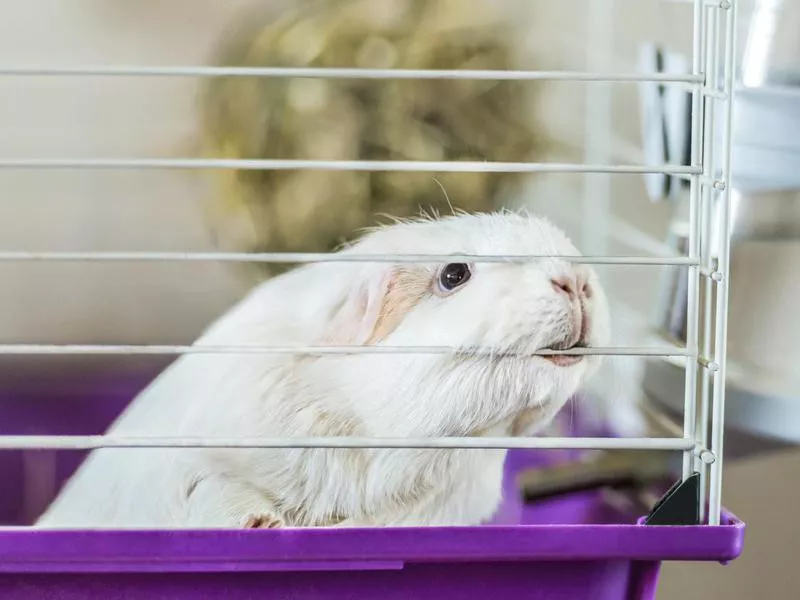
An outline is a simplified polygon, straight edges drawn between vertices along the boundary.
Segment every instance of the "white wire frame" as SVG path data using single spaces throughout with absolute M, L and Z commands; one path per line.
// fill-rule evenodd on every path
M 696 265 L 688 266 L 686 341 L 687 347 L 696 351 L 698 346 L 698 324 L 699 318 L 698 305 L 699 271 Z M 684 437 L 696 438 L 696 409 L 698 373 L 698 362 L 689 360 L 686 364 L 684 398 Z M 699 258 L 699 233 L 698 229 L 699 213 L 698 207 L 701 184 L 700 175 L 693 175 L 690 181 L 688 254 L 690 258 Z M 700 0 L 693 3 L 692 60 L 692 74 L 698 75 L 702 73 L 702 61 L 704 49 L 704 8 Z M 691 122 L 691 147 L 690 164 L 697 165 L 701 160 L 702 143 L 703 99 L 696 89 L 692 93 Z M 693 472 L 695 465 L 694 457 L 686 451 L 683 457 L 683 478 L 687 478 Z
M 71 159 L 67 158 L 43 159 L 24 158 L 12 159 L 0 159 L 0 169 L 166 169 L 201 170 L 220 169 L 285 171 L 291 170 L 389 172 L 439 172 L 462 173 L 486 172 L 491 173 L 582 173 L 637 174 L 664 173 L 687 179 L 700 173 L 699 167 L 662 164 L 656 165 L 616 165 L 569 163 L 506 162 L 472 161 L 399 161 L 276 159 L 148 158 L 94 159 Z
M 725 0 L 712 3 L 693 0 L 693 33 L 692 74 L 704 72 L 703 95 L 697 89 L 692 92 L 691 164 L 701 166 L 702 175 L 692 175 L 690 182 L 689 233 L 689 258 L 698 258 L 701 264 L 688 266 L 688 281 L 686 345 L 689 352 L 698 352 L 699 360 L 686 362 L 684 417 L 684 438 L 697 440 L 697 448 L 711 448 L 700 453 L 684 451 L 683 472 L 685 478 L 694 471 L 700 474 L 700 516 L 711 525 L 720 525 L 721 518 L 722 469 L 726 388 L 727 338 L 730 244 L 731 140 L 735 73 L 736 2 Z M 722 145 L 717 149 L 715 129 L 719 109 L 723 117 Z M 720 59 L 724 59 L 723 90 L 718 89 Z M 707 275 L 700 311 L 700 277 Z M 725 28 L 720 49 L 720 20 L 724 20 Z M 716 232 L 717 247 L 712 246 L 712 231 Z M 716 199 L 718 210 L 712 211 L 712 203 Z M 712 312 L 712 304 L 716 295 L 716 310 Z M 721 168 L 716 168 L 716 160 L 721 161 Z M 697 370 L 703 366 L 702 378 Z M 700 393 L 700 404 L 698 408 L 698 389 Z
M 687 87 L 692 93 L 692 148 L 690 165 L 641 165 L 557 163 L 283 160 L 121 158 L 117 159 L 24 158 L 0 159 L 0 169 L 214 169 L 359 171 L 571 173 L 628 174 L 663 173 L 690 180 L 690 233 L 688 257 L 618 257 L 602 256 L 562 257 L 587 264 L 680 265 L 688 266 L 687 348 L 599 348 L 539 352 L 535 354 L 588 354 L 683 357 L 687 360 L 683 438 L 456 438 L 402 439 L 336 438 L 212 439 L 99 436 L 0 436 L 0 449 L 61 449 L 215 447 L 236 448 L 530 448 L 642 449 L 684 452 L 683 476 L 698 468 L 701 473 L 701 511 L 708 491 L 708 524 L 720 524 L 728 303 L 731 125 L 733 93 L 736 2 L 725 0 L 688 0 L 693 2 L 692 72 L 688 74 L 543 71 L 414 70 L 339 68 L 270 68 L 186 66 L 114 66 L 26 67 L 0 66 L 0 76 L 41 77 L 293 77 L 333 79 L 463 79 L 624 83 L 649 82 Z M 476 262 L 519 262 L 553 257 L 531 256 L 352 255 L 313 253 L 115 252 L 46 252 L 0 251 L 0 261 L 201 261 L 302 263 L 317 262 L 429 262 L 445 260 L 468 260 Z M 100 354 L 287 353 L 323 354 L 374 353 L 457 353 L 461 349 L 444 347 L 319 347 L 2 344 L 0 354 Z M 723 143 L 719 153 L 714 150 L 714 120 L 719 103 L 724 103 Z M 699 282 L 703 274 L 709 275 L 702 306 L 704 315 L 701 347 Z M 716 71 L 722 54 L 724 58 L 723 90 L 716 89 Z M 720 233 L 720 248 L 709 248 L 708 237 L 713 225 Z M 723 13 L 725 26 L 722 51 L 718 43 L 718 21 Z M 716 222 L 712 223 L 711 199 L 715 194 L 720 205 Z M 716 287 L 716 309 L 713 323 L 710 317 L 712 287 Z M 720 177 L 716 177 L 713 159 L 722 159 Z M 697 405 L 698 383 L 701 389 L 699 412 Z M 701 382 L 697 366 L 704 366 Z
M 684 412 L 684 439 L 696 439 L 698 448 L 711 448 L 702 452 L 683 451 L 683 478 L 695 472 L 700 474 L 699 513 L 711 525 L 719 525 L 721 520 L 722 463 L 726 385 L 726 360 L 730 243 L 731 132 L 733 110 L 736 9 L 736 2 L 727 0 L 711 3 L 700 0 L 693 0 L 692 74 L 703 74 L 704 85 L 692 91 L 691 136 L 691 165 L 701 167 L 702 173 L 690 177 L 688 258 L 700 260 L 700 265 L 688 265 L 686 344 L 688 352 L 698 354 L 698 361 L 686 361 Z M 715 123 L 720 103 L 724 103 L 722 147 L 716 148 Z M 725 62 L 722 91 L 717 89 L 719 61 L 723 57 Z M 725 27 L 722 49 L 719 44 L 719 20 L 724 13 Z M 701 313 L 700 277 L 707 274 Z M 712 230 L 716 230 L 719 248 L 710 247 Z M 720 209 L 712 212 L 711 203 L 716 194 Z M 712 319 L 712 300 L 716 292 L 716 310 Z M 721 158 L 722 166 L 718 173 L 714 163 Z M 711 416 L 709 425 L 709 397 L 712 393 Z M 703 367 L 702 378 L 698 367 Z
M 248 67 L 226 66 L 99 66 L 86 65 L 71 67 L 24 67 L 0 66 L 0 76 L 59 77 L 110 77 L 245 77 L 281 78 L 354 79 L 395 80 L 429 79 L 519 81 L 630 82 L 656 81 L 667 84 L 703 84 L 704 78 L 695 73 L 686 74 L 564 71 L 530 70 L 500 70 L 388 69 L 308 67 Z
M 389 438 L 359 437 L 346 437 L 235 438 L 189 437 L 142 437 L 107 435 L 8 435 L 0 437 L 0 449 L 32 449 L 89 450 L 103 448 L 206 448 L 323 449 L 354 449 L 359 448 L 382 449 L 615 449 L 639 450 L 646 446 L 648 450 L 679 451 L 695 452 L 700 455 L 707 451 L 696 447 L 695 440 L 676 437 L 648 438 L 535 437 L 528 438 L 488 437 Z
M 389 346 L 385 345 L 367 346 L 285 346 L 263 345 L 176 345 L 48 344 L 0 344 L 0 355 L 59 355 L 63 354 L 100 355 L 165 355 L 204 354 L 247 354 L 339 355 L 368 354 L 391 355 L 437 355 L 502 356 L 499 352 L 481 349 L 469 349 L 447 346 Z M 676 346 L 660 347 L 594 347 L 559 350 L 544 349 L 529 353 L 523 356 L 633 356 L 698 358 L 696 351 Z
M 278 263 L 318 263 L 327 262 L 350 263 L 436 263 L 446 260 L 453 262 L 496 263 L 516 263 L 557 258 L 583 264 L 663 266 L 676 265 L 699 265 L 699 257 L 671 256 L 605 256 L 531 255 L 423 254 L 285 253 L 168 252 L 46 252 L 24 251 L 0 251 L 0 262 L 56 261 L 63 262 L 251 262 Z
M 704 187 L 701 202 L 700 228 L 701 232 L 701 268 L 709 273 L 714 272 L 716 267 L 711 248 L 712 230 L 712 197 L 714 193 L 714 185 Z M 709 447 L 709 424 L 710 397 L 713 372 L 706 368 L 701 371 L 700 390 L 700 404 L 696 417 L 698 442 L 704 447 Z M 707 104 L 703 135 L 703 152 L 704 180 L 714 180 L 715 172 L 715 146 L 716 124 L 713 117 L 713 98 L 708 97 L 704 100 Z M 713 333 L 712 310 L 714 281 L 709 277 L 705 282 L 702 312 L 702 330 L 700 334 L 701 353 L 703 357 L 711 357 L 713 349 Z M 708 8 L 706 19 L 708 48 L 718 48 L 719 40 L 720 12 Z M 705 71 L 708 75 L 710 86 L 716 88 L 719 80 L 719 52 L 705 51 Z M 708 466 L 696 459 L 694 468 L 701 473 L 699 495 L 704 501 L 708 496 Z M 700 519 L 705 520 L 707 508 L 705 501 L 700 502 Z
M 708 523 L 719 526 L 721 517 L 721 503 L 727 360 L 727 340 L 730 264 L 731 166 L 733 104 L 734 98 L 737 0 L 725 0 L 724 37 L 722 55 L 724 59 L 723 90 L 726 98 L 712 101 L 711 119 L 715 118 L 717 102 L 724 101 L 721 154 L 720 185 L 714 187 L 720 209 L 717 213 L 716 226 L 719 232 L 718 240 L 719 248 L 715 248 L 717 277 L 712 280 L 716 282 L 716 306 L 714 326 L 714 363 L 717 368 L 714 374 L 711 413 L 711 428 L 710 447 L 714 460 L 710 467 Z M 712 50 L 712 64 L 718 64 L 720 49 L 715 45 Z M 706 144 L 714 144 L 714 138 L 708 138 Z

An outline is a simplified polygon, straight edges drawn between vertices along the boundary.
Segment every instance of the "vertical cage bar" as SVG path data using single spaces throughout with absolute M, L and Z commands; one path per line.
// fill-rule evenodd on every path
M 692 352 L 698 349 L 698 332 L 699 270 L 697 266 L 690 266 L 687 270 L 687 304 L 686 345 Z M 687 359 L 685 375 L 684 432 L 686 438 L 696 439 L 696 413 L 698 377 L 698 360 Z M 691 131 L 691 165 L 697 166 L 702 160 L 701 150 L 702 146 L 703 100 L 701 85 L 696 85 L 692 92 Z M 688 253 L 691 258 L 699 257 L 699 212 L 700 174 L 691 176 L 689 198 L 689 228 Z M 702 71 L 703 48 L 705 33 L 703 25 L 705 13 L 702 0 L 694 0 L 693 25 L 692 75 L 699 75 Z M 687 478 L 694 469 L 694 457 L 691 452 L 685 452 L 683 458 L 683 478 Z
M 705 61 L 706 87 L 716 89 L 719 69 L 719 50 L 718 31 L 720 12 L 717 8 L 707 7 L 706 27 L 707 31 Z M 715 163 L 715 127 L 717 99 L 709 96 L 705 98 L 706 105 L 704 126 L 703 153 L 704 177 L 711 181 L 716 176 Z M 702 189 L 701 204 L 701 263 L 709 274 L 713 269 L 711 244 L 712 234 L 712 206 L 713 194 L 712 187 L 707 185 Z M 700 401 L 697 429 L 699 442 L 705 448 L 709 448 L 709 414 L 712 371 L 706 367 L 701 370 Z M 707 359 L 712 356 L 713 348 L 712 342 L 713 330 L 712 326 L 713 292 L 714 283 L 707 277 L 704 283 L 702 316 L 701 355 Z M 706 518 L 706 506 L 708 491 L 708 467 L 697 457 L 696 466 L 700 473 L 700 519 L 703 523 Z
M 722 157 L 722 170 L 721 177 L 724 187 L 719 198 L 719 208 L 717 223 L 719 229 L 718 244 L 718 270 L 722 277 L 716 286 L 715 361 L 718 367 L 714 382 L 712 413 L 711 450 L 716 457 L 710 468 L 709 510 L 709 524 L 718 526 L 720 522 L 723 457 L 723 440 L 726 392 L 727 326 L 729 289 L 731 176 L 731 160 L 733 104 L 735 69 L 735 49 L 737 4 L 736 0 L 731 0 L 728 5 L 725 21 L 725 38 L 724 89 L 726 93 L 723 132 Z

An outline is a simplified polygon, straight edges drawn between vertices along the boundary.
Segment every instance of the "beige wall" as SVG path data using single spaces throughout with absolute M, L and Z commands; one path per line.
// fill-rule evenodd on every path
M 0 277 L 7 283 L 0 288 L 0 338 L 4 341 L 103 341 L 134 342 L 187 340 L 232 298 L 234 284 L 228 271 L 216 265 L 69 264 L 60 265 L 0 264 Z M 0 171 L 0 245 L 4 249 L 59 250 L 196 250 L 213 248 L 198 206 L 203 198 L 203 181 L 195 174 L 170 171 L 5 171 Z M 168 157 L 184 153 L 193 133 L 193 79 L 151 79 L 1 78 L 0 89 L 0 157 Z M 132 2 L 93 0 L 32 0 L 28 2 L 0 1 L 0 54 L 8 64 L 201 64 L 206 58 L 208 43 L 240 2 Z

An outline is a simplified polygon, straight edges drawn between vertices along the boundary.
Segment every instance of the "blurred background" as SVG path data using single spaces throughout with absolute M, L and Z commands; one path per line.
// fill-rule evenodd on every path
M 340 82 L 175 78 L 1 77 L 0 86 L 0 158 L 58 158 L 183 157 L 550 161 L 633 164 L 665 162 L 648 138 L 648 90 L 636 84 L 419 82 Z M 634 71 L 642 69 L 655 47 L 673 53 L 674 66 L 687 70 L 691 47 L 691 2 L 662 0 L 476 0 L 384 1 L 298 3 L 284 0 L 26 0 L 0 0 L 0 53 L 7 65 L 285 65 Z M 443 187 L 453 205 L 470 211 L 522 205 L 545 214 L 566 229 L 586 254 L 656 254 L 680 252 L 686 190 L 662 197 L 663 182 L 636 175 L 488 175 L 260 173 L 160 170 L 0 170 L 0 250 L 79 251 L 326 251 L 386 214 L 411 215 L 421 208 L 448 211 Z M 798 423 L 790 416 L 800 397 L 794 342 L 800 329 L 796 304 L 800 250 L 795 182 L 765 185 L 743 179 L 735 195 L 743 209 L 736 214 L 731 315 L 731 433 L 723 502 L 749 525 L 744 556 L 729 566 L 666 564 L 659 598 L 790 598 L 800 582 L 792 561 L 800 528 L 785 516 L 799 491 Z M 257 281 L 274 274 L 265 267 L 221 263 L 4 263 L 0 263 L 0 343 L 186 344 Z M 658 345 L 677 333 L 668 326 L 677 310 L 667 290 L 675 275 L 670 268 L 618 267 L 601 269 L 614 309 L 616 345 Z M 0 389 L 2 397 L 151 376 L 166 364 L 163 358 L 1 358 Z M 668 412 L 682 406 L 683 380 L 678 365 L 619 358 L 599 385 L 603 415 L 623 433 L 639 431 L 636 406 L 644 403 Z M 784 106 L 797 107 L 791 80 L 768 71 L 755 88 L 780 89 Z M 740 3 L 739 63 L 751 38 L 755 0 Z M 784 38 L 766 63 L 798 54 L 796 40 Z M 53 466 L 44 454 L 30 454 L 26 468 L 41 474 Z M 754 95 L 752 105 L 764 109 L 765 99 Z M 46 475 L 25 485 L 47 486 Z

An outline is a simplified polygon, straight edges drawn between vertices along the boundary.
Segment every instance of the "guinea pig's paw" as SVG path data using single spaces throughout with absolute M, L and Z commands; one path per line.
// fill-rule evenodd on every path
M 242 518 L 242 528 L 249 529 L 253 528 L 266 529 L 285 528 L 285 522 L 278 516 L 273 513 L 267 512 L 262 513 L 249 513 Z

